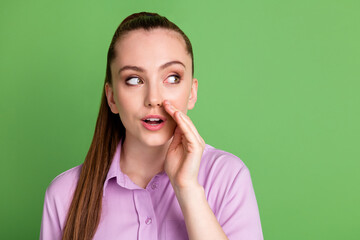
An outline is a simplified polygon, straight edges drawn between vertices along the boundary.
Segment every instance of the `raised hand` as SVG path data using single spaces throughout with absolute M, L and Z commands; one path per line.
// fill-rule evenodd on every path
M 204 148 L 205 148 L 205 143 L 192 122 L 189 117 L 173 106 L 169 101 L 165 100 L 164 105 L 165 109 L 168 113 L 174 119 L 177 124 L 174 134 L 174 136 L 167 153 L 164 168 L 174 188 L 181 189 L 186 189 L 198 186 L 198 180 L 197 180 L 200 163 Z
M 172 142 L 171 142 L 166 156 L 164 169 L 170 180 L 183 214 L 189 238 L 190 239 L 208 239 L 206 240 L 214 239 L 218 240 L 223 239 L 228 239 L 225 234 L 208 203 L 205 194 L 204 189 L 197 181 L 201 158 L 205 147 L 205 142 L 199 134 L 189 117 L 171 105 L 169 101 L 164 101 L 164 105 L 165 109 L 173 118 L 177 124 Z

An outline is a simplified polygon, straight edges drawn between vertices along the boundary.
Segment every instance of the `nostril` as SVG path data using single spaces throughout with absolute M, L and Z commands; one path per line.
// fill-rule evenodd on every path
M 160 103 L 153 104 L 151 103 L 146 104 L 149 106 L 162 106 L 162 104 Z

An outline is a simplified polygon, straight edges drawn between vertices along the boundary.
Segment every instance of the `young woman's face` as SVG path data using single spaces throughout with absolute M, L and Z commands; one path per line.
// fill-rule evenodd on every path
M 132 141 L 151 146 L 158 146 L 167 143 L 173 134 L 176 124 L 170 115 L 168 115 L 163 106 L 163 101 L 168 100 L 178 109 L 186 114 L 188 109 L 192 109 L 197 99 L 197 80 L 192 78 L 192 65 L 191 56 L 187 53 L 185 42 L 179 33 L 171 30 L 158 28 L 148 31 L 142 29 L 131 31 L 115 44 L 116 57 L 111 64 L 112 82 L 112 86 L 106 84 L 106 93 L 109 105 L 113 113 L 119 113 L 122 122 L 126 130 L 126 137 L 127 141 Z M 150 115 L 157 115 L 165 120 L 161 125 L 155 122 L 143 121 Z

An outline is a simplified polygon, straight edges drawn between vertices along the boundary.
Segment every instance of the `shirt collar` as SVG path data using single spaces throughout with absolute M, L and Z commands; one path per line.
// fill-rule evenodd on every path
M 115 178 L 116 178 L 118 182 L 120 178 L 122 174 L 121 175 L 120 166 L 120 159 L 121 153 L 122 139 L 121 139 L 118 144 L 116 148 L 116 150 L 113 157 L 111 161 L 111 164 L 106 178 L 104 183 L 103 190 L 103 196 L 105 196 L 106 188 L 110 179 Z
M 120 186 L 124 188 L 132 190 L 136 189 L 140 189 L 142 190 L 144 189 L 140 187 L 131 181 L 129 177 L 121 171 L 120 163 L 121 149 L 123 138 L 119 141 L 119 142 L 113 157 L 111 161 L 111 164 L 106 178 L 104 183 L 103 190 L 103 195 L 104 197 L 106 192 L 106 188 L 108 185 L 110 180 L 114 178 L 116 179 L 116 183 Z M 162 178 L 166 176 L 167 178 L 167 176 L 164 170 L 156 175 L 156 177 L 158 177 Z
M 112 158 L 110 167 L 106 178 L 104 183 L 103 190 L 103 195 L 104 197 L 106 192 L 106 188 L 108 185 L 110 180 L 114 178 L 116 179 L 116 183 L 120 186 L 129 189 L 143 189 L 141 188 L 131 181 L 129 177 L 121 171 L 120 164 L 121 148 L 123 139 L 121 139 L 118 144 L 115 152 L 113 158 Z

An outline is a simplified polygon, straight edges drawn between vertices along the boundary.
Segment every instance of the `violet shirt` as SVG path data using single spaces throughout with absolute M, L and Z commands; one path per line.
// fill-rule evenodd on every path
M 181 240 L 188 239 L 184 218 L 171 184 L 165 171 L 155 175 L 144 189 L 132 182 L 128 176 L 121 172 L 120 161 L 121 142 L 120 140 L 104 184 L 101 219 L 93 239 L 100 240 L 124 239 L 129 240 Z M 242 161 L 237 157 L 227 152 L 215 148 L 206 144 L 200 164 L 198 180 L 203 187 L 209 204 L 223 230 L 229 239 L 259 240 L 263 238 L 258 208 L 249 171 Z M 45 194 L 40 236 L 40 240 L 56 240 L 61 239 L 66 217 L 79 176 L 82 164 L 62 173 L 55 178 L 48 187 Z

